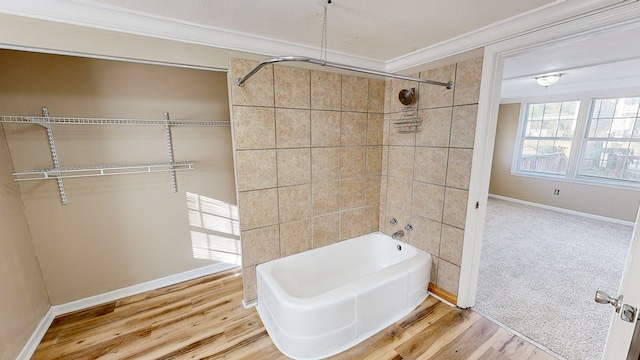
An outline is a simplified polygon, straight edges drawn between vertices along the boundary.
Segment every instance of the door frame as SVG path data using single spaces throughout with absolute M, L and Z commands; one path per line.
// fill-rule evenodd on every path
M 637 0 L 632 2 L 624 2 L 604 10 L 594 11 L 588 14 L 511 39 L 485 46 L 477 118 L 467 209 L 461 266 L 457 300 L 457 306 L 467 308 L 475 305 L 487 203 L 497 123 L 504 60 L 509 57 L 521 54 L 536 47 L 611 29 L 640 23 L 640 2 Z

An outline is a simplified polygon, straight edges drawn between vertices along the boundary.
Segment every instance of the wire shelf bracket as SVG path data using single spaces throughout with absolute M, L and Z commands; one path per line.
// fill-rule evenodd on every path
M 187 120 L 171 120 L 168 112 L 164 112 L 164 120 L 132 119 L 90 118 L 76 117 L 51 117 L 47 108 L 42 107 L 42 117 L 31 116 L 0 115 L 0 123 L 12 123 L 35 124 L 42 126 L 46 129 L 53 166 L 47 169 L 37 169 L 20 171 L 13 174 L 16 182 L 25 181 L 56 179 L 62 204 L 67 205 L 67 198 L 63 182 L 63 178 L 74 178 L 163 172 L 170 172 L 172 192 L 177 192 L 176 171 L 195 170 L 195 163 L 191 161 L 174 162 L 171 126 L 203 126 L 226 127 L 230 126 L 230 121 L 217 120 L 213 121 Z M 122 164 L 93 166 L 61 167 L 60 165 L 52 128 L 52 124 L 75 125 L 164 125 L 169 162 L 164 163 Z

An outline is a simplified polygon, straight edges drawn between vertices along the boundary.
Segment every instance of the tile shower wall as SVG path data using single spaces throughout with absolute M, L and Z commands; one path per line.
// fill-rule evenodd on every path
M 385 81 L 278 65 L 269 65 L 261 70 L 241 87 L 232 84 L 232 104 L 234 145 L 243 254 L 244 295 L 247 302 L 256 299 L 255 266 L 261 263 L 378 230 L 381 198 Z M 255 66 L 256 62 L 238 59 L 230 59 L 231 79 L 243 76 Z
M 433 260 L 431 283 L 453 294 L 457 294 L 458 287 L 471 166 L 482 64 L 482 57 L 421 72 L 418 77 L 445 82 L 455 80 L 455 89 L 449 90 L 443 87 L 392 79 L 386 82 L 385 110 L 381 188 L 380 229 L 386 233 L 391 234 L 411 223 L 415 229 L 406 235 L 404 240 L 432 254 Z M 416 86 L 418 93 L 418 116 L 422 120 L 421 131 L 407 134 L 397 132 L 393 123 L 401 117 L 404 106 L 398 101 L 398 93 L 403 89 L 409 89 Z M 389 223 L 392 218 L 399 220 L 397 226 Z

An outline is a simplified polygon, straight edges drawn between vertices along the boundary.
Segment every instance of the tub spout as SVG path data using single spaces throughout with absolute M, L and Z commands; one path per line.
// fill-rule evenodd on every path
M 392 239 L 398 239 L 403 237 L 404 235 L 404 231 L 402 230 L 398 230 L 400 231 L 396 231 L 392 236 Z

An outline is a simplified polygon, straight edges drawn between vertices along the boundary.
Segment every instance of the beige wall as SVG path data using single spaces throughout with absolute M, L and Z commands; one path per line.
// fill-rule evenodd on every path
M 422 121 L 420 132 L 407 134 L 397 132 L 393 122 L 401 118 L 403 107 L 397 97 L 401 90 L 416 87 L 415 83 L 394 79 L 387 83 L 385 142 L 383 157 L 381 198 L 383 203 L 380 220 L 380 228 L 389 235 L 411 223 L 415 229 L 404 237 L 406 241 L 432 254 L 433 260 L 431 283 L 453 294 L 457 294 L 458 287 L 471 166 L 482 64 L 482 57 L 471 59 L 421 72 L 419 77 L 444 82 L 452 80 L 456 83 L 453 90 L 420 83 L 418 97 L 419 117 Z M 392 218 L 399 220 L 397 225 L 389 224 Z
M 238 237 L 190 225 L 187 210 L 187 192 L 230 204 L 236 203 L 229 127 L 173 127 L 173 142 L 175 161 L 196 161 L 196 170 L 177 173 L 178 193 L 172 193 L 168 173 L 164 173 L 69 179 L 64 182 L 69 205 L 61 205 L 55 181 L 20 182 L 20 189 L 35 248 L 52 304 L 60 304 L 211 264 L 216 260 L 195 258 L 192 241 L 201 233 Z M 13 51 L 1 51 L 0 66 L 3 80 L 0 84 L 0 107 L 6 115 L 40 115 L 40 106 L 47 106 L 52 116 L 136 118 L 161 119 L 166 110 L 173 119 L 229 120 L 226 73 Z M 168 162 L 163 126 L 85 126 L 53 125 L 61 166 Z M 52 167 L 45 129 L 37 125 L 3 124 L 15 170 Z
M 237 170 L 244 264 L 245 300 L 255 300 L 255 265 L 274 259 L 381 229 L 389 234 L 411 222 L 415 230 L 403 239 L 434 255 L 433 283 L 452 293 L 457 293 L 460 263 L 482 59 L 474 59 L 424 72 L 421 76 L 443 81 L 456 80 L 455 91 L 427 85 L 420 87 L 420 116 L 425 120 L 419 134 L 398 134 L 392 124 L 403 109 L 397 99 L 399 90 L 417 85 L 402 81 L 384 81 L 276 65 L 264 68 L 242 87 L 232 86 L 235 156 Z M 234 58 L 231 63 L 232 78 L 244 75 L 255 63 Z M 392 216 L 399 220 L 398 226 L 387 225 Z
M 378 230 L 380 196 L 384 87 L 384 81 L 277 65 L 265 67 L 242 87 L 232 85 L 233 119 L 244 267 L 245 300 L 250 301 L 256 298 L 255 266 L 261 263 Z M 231 78 L 241 77 L 257 63 L 238 59 L 231 59 Z
M 634 221 L 640 199 L 640 191 L 590 185 L 565 181 L 551 180 L 511 175 L 511 169 L 517 135 L 518 124 L 520 113 L 520 104 L 500 104 L 489 193 L 493 194 L 566 209 L 622 220 L 627 221 Z M 553 195 L 554 189 L 560 189 L 560 196 Z
M 95 56 L 105 56 L 168 63 L 220 68 L 227 69 L 229 51 L 206 46 L 115 32 L 80 26 L 59 23 L 4 14 L 0 14 L 0 48 L 10 47 L 29 48 L 39 49 L 43 51 L 64 52 L 70 52 Z
M 38 262 L 36 258 L 28 223 L 22 205 L 17 184 L 13 180 L 13 170 L 4 133 L 0 126 L 0 230 L 0 286 L 0 342 L 0 359 L 4 360 L 15 359 L 40 320 L 49 309 L 49 302 Z

